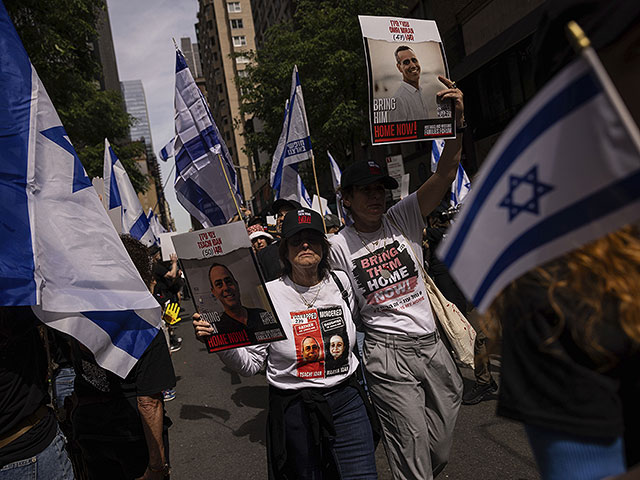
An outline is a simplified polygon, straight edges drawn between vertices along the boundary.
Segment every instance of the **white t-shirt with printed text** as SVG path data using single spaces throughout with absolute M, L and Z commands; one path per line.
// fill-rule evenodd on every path
M 347 272 L 356 295 L 360 312 L 360 319 L 366 327 L 381 333 L 398 334 L 423 335 L 431 333 L 437 329 L 421 271 L 423 262 L 422 239 L 425 222 L 421 214 L 416 194 L 413 193 L 389 209 L 382 219 L 382 226 L 377 231 L 369 233 L 356 232 L 354 225 L 345 228 L 331 238 L 330 260 L 334 268 Z
M 348 278 L 344 272 L 335 272 L 344 287 L 349 294 L 349 302 L 345 304 L 340 290 L 331 276 L 327 275 L 319 284 L 310 288 L 294 284 L 292 280 L 286 276 L 267 283 L 267 289 L 287 339 L 257 346 L 232 349 L 217 352 L 226 365 L 245 376 L 256 374 L 266 362 L 266 374 L 269 384 L 282 389 L 298 389 L 306 387 L 331 387 L 341 382 L 353 374 L 358 366 L 358 360 L 353 352 L 356 340 L 356 331 L 350 308 L 356 304 Z M 318 347 L 317 359 L 304 358 L 302 354 L 303 343 L 309 343 Z M 332 355 L 330 344 L 342 342 L 344 352 L 336 358 Z M 299 294 L 309 303 L 316 299 L 311 308 L 306 306 Z

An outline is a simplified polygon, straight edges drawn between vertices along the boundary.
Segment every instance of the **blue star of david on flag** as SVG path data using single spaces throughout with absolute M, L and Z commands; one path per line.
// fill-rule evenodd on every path
M 539 201 L 542 196 L 553 190 L 553 186 L 543 183 L 538 180 L 537 165 L 534 165 L 527 173 L 522 176 L 512 175 L 509 176 L 509 191 L 499 205 L 499 207 L 507 208 L 509 212 L 509 222 L 513 221 L 521 212 L 525 211 L 537 215 L 539 214 Z M 521 203 L 516 200 L 518 196 L 515 194 L 519 189 L 521 193 L 524 188 L 520 186 L 530 185 L 531 194 L 530 198 Z

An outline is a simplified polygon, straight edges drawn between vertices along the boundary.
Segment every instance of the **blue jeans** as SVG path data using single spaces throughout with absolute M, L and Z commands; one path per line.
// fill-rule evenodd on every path
M 65 439 L 61 431 L 58 429 L 57 434 L 49 445 L 41 452 L 35 456 L 30 458 L 20 460 L 7 465 L 0 469 L 0 480 L 35 480 L 39 479 L 46 480 L 73 480 L 74 476 L 72 466 L 65 449 Z
M 525 429 L 537 463 L 542 480 L 599 480 L 603 478 L 622 474 L 626 471 L 623 441 L 621 437 L 607 439 L 572 435 L 548 429 L 525 424 Z
M 71 396 L 74 390 L 75 372 L 73 368 L 69 367 L 61 368 L 56 372 L 54 378 L 54 388 L 56 404 L 56 409 L 62 409 L 64 406 L 64 398 Z
M 376 480 L 375 450 L 371 425 L 363 401 L 356 389 L 349 385 L 325 395 L 332 413 L 336 436 L 331 447 L 330 454 L 334 456 L 340 472 L 340 480 Z M 290 466 L 297 472 L 295 478 L 299 480 L 318 480 L 323 479 L 321 460 L 322 455 L 314 445 L 305 408 L 302 401 L 293 401 L 285 413 L 287 448 L 287 457 L 295 464 Z

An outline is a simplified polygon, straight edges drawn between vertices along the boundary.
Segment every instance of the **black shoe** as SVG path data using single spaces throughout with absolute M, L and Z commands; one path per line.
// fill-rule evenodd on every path
M 473 405 L 481 402 L 486 396 L 494 393 L 498 391 L 498 386 L 492 378 L 489 384 L 482 384 L 477 382 L 473 385 L 472 389 L 464 393 L 462 403 L 465 405 Z

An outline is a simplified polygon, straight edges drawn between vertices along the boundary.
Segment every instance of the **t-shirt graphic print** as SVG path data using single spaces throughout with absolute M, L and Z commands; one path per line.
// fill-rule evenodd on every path
M 387 308 L 401 309 L 412 301 L 423 295 L 418 291 L 414 299 L 413 293 L 418 285 L 418 272 L 415 264 L 406 246 L 396 240 L 391 243 L 376 250 L 372 253 L 367 252 L 363 256 L 353 259 L 353 274 L 357 284 L 368 305 L 383 305 Z
M 309 309 L 290 313 L 297 360 L 296 375 L 301 378 L 323 378 L 335 375 L 349 373 L 349 341 L 342 306 L 332 306 Z

